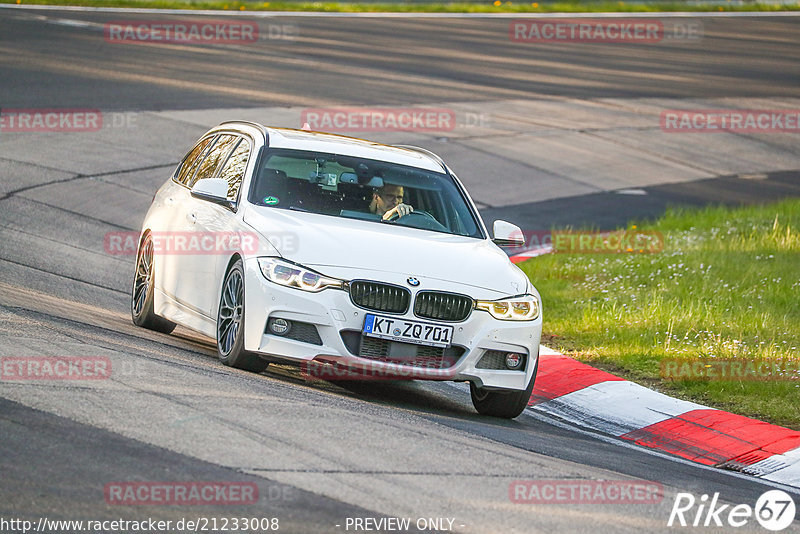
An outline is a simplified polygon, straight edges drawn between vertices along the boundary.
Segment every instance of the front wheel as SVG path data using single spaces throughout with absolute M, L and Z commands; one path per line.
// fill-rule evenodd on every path
M 475 408 L 480 414 L 502 418 L 512 419 L 520 415 L 527 406 L 532 394 L 533 389 L 538 370 L 538 357 L 537 363 L 529 383 L 525 390 L 492 390 L 481 388 L 470 382 L 470 389 L 472 401 Z
M 266 369 L 269 363 L 257 355 L 244 350 L 244 277 L 243 264 L 241 260 L 237 260 L 226 275 L 221 294 L 217 320 L 217 344 L 219 359 L 223 364 L 233 367 L 254 372 L 260 372 Z
M 131 314 L 133 323 L 138 326 L 167 334 L 171 333 L 177 325 L 155 314 L 153 301 L 154 297 L 154 279 L 153 262 L 154 248 L 152 238 L 148 232 L 142 242 L 137 255 L 136 268 L 131 296 Z

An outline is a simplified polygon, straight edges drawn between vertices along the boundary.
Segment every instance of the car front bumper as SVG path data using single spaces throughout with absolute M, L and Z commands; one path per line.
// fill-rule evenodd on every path
M 391 314 L 363 309 L 353 304 L 347 291 L 329 288 L 316 293 L 281 286 L 266 280 L 261 272 L 256 257 L 245 260 L 245 350 L 272 357 L 299 362 L 308 369 L 314 369 L 312 362 L 333 362 L 349 368 L 360 369 L 364 378 L 400 378 L 463 381 L 469 381 L 486 388 L 525 390 L 537 364 L 542 324 L 541 314 L 534 321 L 502 321 L 481 310 L 474 310 L 466 320 L 459 322 L 446 322 L 416 317 L 411 310 L 404 314 Z M 353 348 L 352 337 L 360 335 L 367 313 L 454 326 L 452 349 L 448 351 L 454 364 L 438 368 L 407 363 L 393 363 L 360 356 Z M 300 341 L 268 332 L 266 326 L 270 317 L 314 325 L 319 337 L 312 342 Z M 490 369 L 479 363 L 487 351 L 512 352 L 526 355 L 526 363 L 523 370 Z M 380 282 L 397 283 L 397 280 L 375 280 Z

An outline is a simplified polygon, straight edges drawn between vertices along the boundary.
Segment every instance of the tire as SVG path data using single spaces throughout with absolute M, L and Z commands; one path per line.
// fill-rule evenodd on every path
M 479 414 L 502 418 L 512 419 L 520 415 L 528 405 L 534 386 L 538 370 L 538 357 L 537 363 L 529 383 L 525 390 L 490 390 L 478 387 L 472 382 L 470 382 L 470 391 L 473 405 Z
M 133 323 L 138 326 L 166 334 L 172 333 L 176 324 L 155 314 L 153 310 L 154 289 L 153 258 L 153 245 L 152 238 L 148 232 L 142 242 L 137 255 L 136 268 L 131 294 L 131 314 Z
M 266 369 L 270 363 L 257 355 L 244 350 L 244 274 L 242 260 L 238 259 L 226 274 L 221 293 L 217 317 L 216 336 L 219 359 L 223 364 L 240 369 L 259 373 Z

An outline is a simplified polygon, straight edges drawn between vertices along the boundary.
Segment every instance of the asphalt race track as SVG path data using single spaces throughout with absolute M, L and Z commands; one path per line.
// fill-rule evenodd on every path
M 429 108 L 451 110 L 458 123 L 438 130 L 343 132 L 393 143 L 414 143 L 441 153 L 461 176 L 488 222 L 501 217 L 533 231 L 555 224 L 610 226 L 659 214 L 668 203 L 753 202 L 800 194 L 800 144 L 796 133 L 667 133 L 658 118 L 669 109 L 800 109 L 800 17 L 704 17 L 664 20 L 665 26 L 689 20 L 702 29 L 702 39 L 644 43 L 519 43 L 509 39 L 509 19 L 455 18 L 269 16 L 255 18 L 262 40 L 238 44 L 115 43 L 103 38 L 104 24 L 122 20 L 179 20 L 188 16 L 8 8 L 0 9 L 0 109 L 89 109 L 102 111 L 103 127 L 91 132 L 0 131 L 0 356 L 101 356 L 111 359 L 112 378 L 93 381 L 0 381 L 0 519 L 169 520 L 242 517 L 279 519 L 281 533 L 354 532 L 352 518 L 446 519 L 440 525 L 461 533 L 552 532 L 660 532 L 692 529 L 666 526 L 677 493 L 715 494 L 726 504 L 750 503 L 775 486 L 735 473 L 705 468 L 629 446 L 529 412 L 508 422 L 477 416 L 464 386 L 445 383 L 308 383 L 292 367 L 274 366 L 260 376 L 225 367 L 217 361 L 213 342 L 180 327 L 169 337 L 133 327 L 128 310 L 134 256 L 108 253 L 102 240 L 109 231 L 137 231 L 153 194 L 197 137 L 223 119 L 245 118 L 279 126 L 299 127 L 309 108 Z M 648 480 L 663 485 L 663 499 L 653 503 L 537 504 L 512 502 L 508 487 L 516 480 Z M 103 494 L 109 483 L 207 481 L 246 483 L 259 488 L 256 502 L 231 505 L 118 505 Z M 739 532 L 764 532 L 753 520 Z M 786 532 L 800 531 L 797 520 Z

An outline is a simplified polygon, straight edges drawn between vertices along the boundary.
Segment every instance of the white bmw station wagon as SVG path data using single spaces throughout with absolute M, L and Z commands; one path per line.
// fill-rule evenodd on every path
M 491 238 L 476 208 L 455 173 L 436 155 L 422 148 L 386 145 L 332 134 L 266 127 L 253 122 L 225 122 L 203 135 L 156 194 L 143 223 L 132 290 L 131 308 L 134 324 L 168 334 L 178 324 L 215 338 L 222 363 L 260 373 L 272 362 L 294 362 L 306 370 L 336 369 L 333 380 L 343 368 L 349 377 L 469 381 L 473 403 L 479 414 L 516 418 L 528 404 L 537 372 L 542 315 L 539 293 L 497 245 L 521 245 L 522 231 L 510 223 L 496 220 Z

